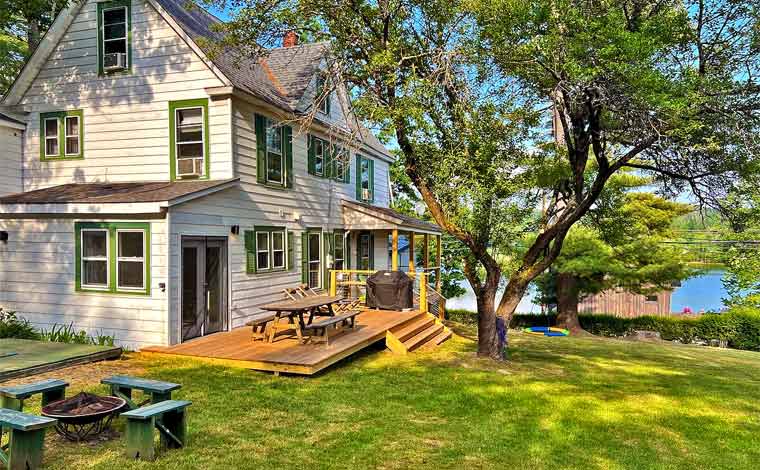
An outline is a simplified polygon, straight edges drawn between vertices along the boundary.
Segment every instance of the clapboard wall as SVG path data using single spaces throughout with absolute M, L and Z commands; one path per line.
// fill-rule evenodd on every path
M 16 193 L 22 191 L 22 149 L 24 132 L 13 127 L 5 126 L 0 122 L 0 196 Z

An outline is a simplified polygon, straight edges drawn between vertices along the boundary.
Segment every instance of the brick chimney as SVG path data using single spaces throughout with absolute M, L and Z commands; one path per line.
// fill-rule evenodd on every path
M 293 30 L 286 32 L 283 38 L 282 46 L 286 48 L 296 46 L 298 43 L 298 37 L 297 35 Z

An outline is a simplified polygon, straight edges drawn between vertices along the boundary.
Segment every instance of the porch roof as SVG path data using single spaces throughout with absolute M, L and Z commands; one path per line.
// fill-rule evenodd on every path
M 237 185 L 239 180 L 235 179 L 204 181 L 99 183 L 72 183 L 0 197 L 0 215 L 57 214 L 80 214 L 85 213 L 98 214 L 102 213 L 119 214 L 159 213 L 165 211 L 168 207 L 212 194 Z
M 343 221 L 344 227 L 348 230 L 391 230 L 396 229 L 402 231 L 406 231 L 439 235 L 443 233 L 440 227 L 436 224 L 408 216 L 389 208 L 374 206 L 367 204 L 351 201 L 343 200 Z

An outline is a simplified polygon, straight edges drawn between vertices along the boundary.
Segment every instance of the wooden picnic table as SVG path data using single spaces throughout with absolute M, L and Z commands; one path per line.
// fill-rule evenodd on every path
M 318 295 L 295 300 L 285 300 L 267 304 L 261 307 L 262 309 L 275 312 L 274 318 L 269 327 L 267 342 L 272 343 L 278 330 L 282 330 L 295 329 L 299 342 L 303 342 L 303 328 L 305 324 L 303 315 L 309 313 L 308 324 L 312 324 L 311 323 L 322 307 L 326 307 L 327 311 L 320 314 L 330 316 L 335 316 L 333 305 L 343 300 L 344 296 L 338 296 Z M 280 324 L 280 319 L 288 317 L 288 324 Z

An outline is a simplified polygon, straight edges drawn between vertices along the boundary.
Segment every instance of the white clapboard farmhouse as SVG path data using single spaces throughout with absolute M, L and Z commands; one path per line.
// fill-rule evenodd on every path
M 325 78 L 326 44 L 296 44 L 292 35 L 263 58 L 241 62 L 222 55 L 204 55 L 201 38 L 214 38 L 212 25 L 220 21 L 201 8 L 186 9 L 183 0 L 88 0 L 71 4 L 56 20 L 0 105 L 0 307 L 14 310 L 40 328 L 72 323 L 77 328 L 114 335 L 124 346 L 171 345 L 242 326 L 265 303 L 281 299 L 283 288 L 301 283 L 326 289 L 331 269 L 381 269 L 398 267 L 398 233 L 408 242 L 408 235 L 439 236 L 439 227 L 390 211 L 389 150 L 352 119 L 345 90 L 337 84 L 328 96 L 318 92 Z M 303 129 L 297 117 L 315 112 L 310 128 Z

